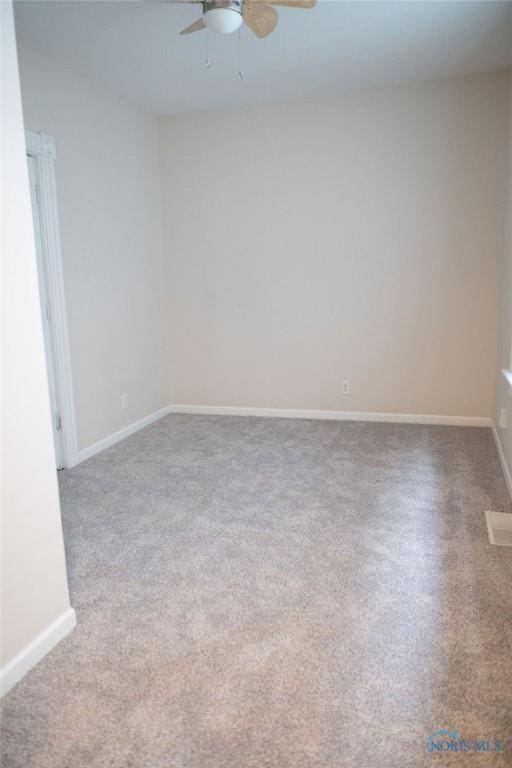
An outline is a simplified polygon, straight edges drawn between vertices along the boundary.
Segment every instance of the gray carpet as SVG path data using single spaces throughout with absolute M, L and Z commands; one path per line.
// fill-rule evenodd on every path
M 426 738 L 441 727 L 456 731 L 465 739 L 512 740 L 512 550 L 489 545 L 483 510 L 511 511 L 489 429 L 173 415 L 60 476 L 72 603 L 78 612 L 78 627 L 2 701 L 2 767 L 8 768 L 419 768 L 435 765 L 512 766 L 512 741 L 501 754 L 428 754 Z

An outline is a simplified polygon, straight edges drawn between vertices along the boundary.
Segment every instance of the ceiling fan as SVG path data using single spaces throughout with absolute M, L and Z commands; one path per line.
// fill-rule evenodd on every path
M 196 3 L 200 2 L 203 8 L 203 15 L 195 22 L 181 31 L 181 35 L 188 34 L 207 28 L 220 34 L 229 34 L 239 29 L 243 22 L 260 38 L 268 36 L 276 27 L 278 20 L 278 12 L 271 6 L 281 6 L 293 8 L 309 9 L 315 6 L 317 0 L 167 0 L 171 2 L 187 2 Z

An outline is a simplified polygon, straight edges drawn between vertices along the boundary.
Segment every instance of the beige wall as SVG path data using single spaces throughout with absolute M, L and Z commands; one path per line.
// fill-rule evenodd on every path
M 502 286 L 502 305 L 500 336 L 499 355 L 496 376 L 496 395 L 494 411 L 494 420 L 507 464 L 512 474 L 512 392 L 501 373 L 501 369 L 512 369 L 512 72 L 509 79 L 509 91 L 508 96 L 509 110 L 507 198 L 505 222 L 503 230 L 504 234 Z M 499 428 L 500 409 L 505 409 L 508 425 L 507 429 Z
M 502 243 L 504 153 L 506 142 L 506 74 L 476 76 L 240 111 L 188 115 L 160 119 L 160 156 L 156 140 L 156 119 L 138 112 L 124 102 L 22 45 L 20 57 L 26 128 L 51 134 L 57 139 L 59 207 L 80 449 L 171 402 L 209 404 L 488 416 L 492 411 L 497 352 L 499 275 Z M 165 255 L 162 259 L 158 177 L 161 170 Z M 130 409 L 120 410 L 120 394 L 129 393 Z M 351 380 L 352 394 L 340 394 L 344 379 Z
M 168 364 L 165 342 L 163 259 L 161 238 L 159 165 L 156 118 L 142 113 L 98 86 L 26 47 L 20 42 L 19 53 L 25 125 L 28 130 L 42 131 L 55 137 L 57 150 L 57 182 L 63 263 L 70 337 L 79 448 L 85 448 L 127 425 L 168 405 Z M 129 408 L 121 411 L 121 396 L 124 392 L 129 395 Z
M 1 668 L 66 611 L 69 605 L 51 425 L 33 235 L 12 13 L 11 4 L 3 1 L 0 5 L 2 86 L 1 95 L 1 185 L 2 252 L 1 273 L 2 334 L 1 463 L 1 522 L 2 544 L 1 571 Z
M 491 415 L 497 350 L 499 262 L 501 256 L 507 76 L 496 74 L 403 86 L 374 92 L 232 112 L 194 114 L 160 120 L 165 245 L 170 267 L 170 311 L 172 400 L 177 403 L 214 404 L 484 416 Z M 352 395 L 340 394 L 343 379 L 351 380 Z

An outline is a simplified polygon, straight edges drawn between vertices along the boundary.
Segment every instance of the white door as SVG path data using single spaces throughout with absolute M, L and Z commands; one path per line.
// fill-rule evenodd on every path
M 40 297 L 43 326 L 50 400 L 53 422 L 53 430 L 56 465 L 57 469 L 62 467 L 62 440 L 60 400 L 56 363 L 56 352 L 55 337 L 52 319 L 52 308 L 50 304 L 48 288 L 49 281 L 48 274 L 49 265 L 45 245 L 45 239 L 42 227 L 42 219 L 40 213 L 40 188 L 37 171 L 37 163 L 32 155 L 27 155 L 31 191 L 32 209 L 38 272 Z

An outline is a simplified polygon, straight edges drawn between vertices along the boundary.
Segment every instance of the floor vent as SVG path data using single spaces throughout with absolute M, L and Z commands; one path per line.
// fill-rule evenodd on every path
M 485 512 L 486 517 L 489 539 L 492 545 L 512 546 L 512 514 L 490 511 Z

